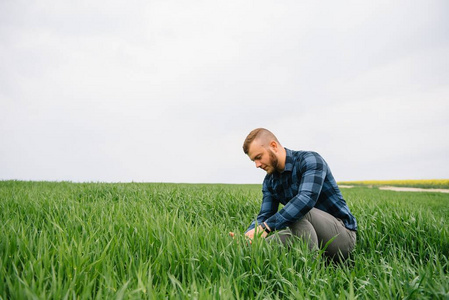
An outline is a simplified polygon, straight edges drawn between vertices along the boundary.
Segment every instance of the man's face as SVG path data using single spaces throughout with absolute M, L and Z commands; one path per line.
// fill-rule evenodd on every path
M 278 168 L 278 163 L 279 165 L 278 159 L 276 155 L 270 147 L 263 145 L 257 140 L 256 140 L 251 143 L 249 148 L 248 155 L 251 160 L 255 162 L 257 168 L 260 168 L 264 170 L 269 174 L 274 173 Z

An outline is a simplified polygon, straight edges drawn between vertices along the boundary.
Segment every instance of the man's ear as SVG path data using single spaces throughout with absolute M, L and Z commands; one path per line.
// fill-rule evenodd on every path
M 270 147 L 272 148 L 274 152 L 277 152 L 278 148 L 278 144 L 274 141 L 271 141 L 270 143 Z

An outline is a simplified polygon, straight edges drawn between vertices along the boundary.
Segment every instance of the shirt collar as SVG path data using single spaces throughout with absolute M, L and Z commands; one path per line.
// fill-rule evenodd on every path
M 293 170 L 294 160 L 292 150 L 285 148 L 286 152 L 286 156 L 285 165 L 283 172 L 287 171 L 291 171 Z

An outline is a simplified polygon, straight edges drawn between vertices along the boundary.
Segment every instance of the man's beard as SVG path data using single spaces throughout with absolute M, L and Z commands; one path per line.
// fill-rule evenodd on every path
M 274 153 L 270 148 L 268 151 L 270 159 L 270 167 L 271 169 L 266 173 L 271 174 L 278 170 L 278 167 L 279 163 L 278 159 Z

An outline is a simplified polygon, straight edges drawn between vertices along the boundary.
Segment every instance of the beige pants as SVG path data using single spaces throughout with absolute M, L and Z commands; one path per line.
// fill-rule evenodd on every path
M 295 237 L 300 237 L 308 244 L 310 249 L 323 249 L 328 242 L 335 237 L 335 239 L 326 247 L 325 254 L 331 257 L 335 258 L 339 257 L 345 259 L 354 248 L 356 241 L 356 232 L 347 229 L 342 221 L 323 211 L 315 208 L 312 208 L 302 219 L 289 226 L 289 228 L 276 232 L 267 238 L 270 242 L 276 241 L 285 245 L 293 241 Z

